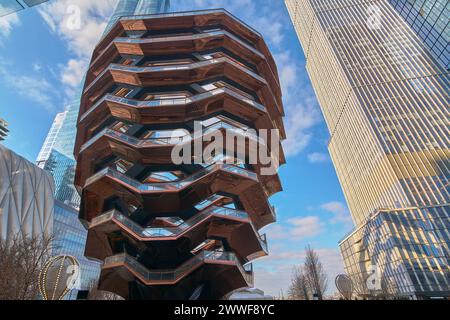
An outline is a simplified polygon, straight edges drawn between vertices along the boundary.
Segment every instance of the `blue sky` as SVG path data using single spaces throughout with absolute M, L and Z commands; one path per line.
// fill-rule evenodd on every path
M 277 207 L 278 223 L 265 228 L 269 238 L 270 255 L 255 262 L 256 286 L 273 295 L 278 295 L 282 289 L 286 293 L 293 267 L 302 262 L 305 246 L 310 243 L 318 252 L 329 274 L 329 287 L 334 291 L 334 276 L 344 270 L 336 244 L 351 228 L 352 223 L 333 167 L 327 151 L 328 132 L 304 67 L 305 60 L 299 43 L 282 0 L 172 0 L 172 11 L 213 8 L 223 7 L 262 33 L 276 59 L 283 89 L 283 97 L 286 114 L 285 122 L 288 138 L 284 145 L 288 163 L 279 169 L 284 191 L 272 197 L 271 202 Z M 10 135 L 4 144 L 31 161 L 35 160 L 56 113 L 63 111 L 73 95 L 88 63 L 91 52 L 104 28 L 116 0 L 51 0 L 49 4 L 30 9 L 0 19 L 0 116 L 9 122 Z M 80 12 L 81 25 L 74 29 L 68 22 L 73 12 Z

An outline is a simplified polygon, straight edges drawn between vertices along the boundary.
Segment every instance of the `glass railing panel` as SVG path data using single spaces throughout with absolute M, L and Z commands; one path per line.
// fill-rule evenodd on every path
M 266 234 L 258 234 L 260 233 L 256 231 L 259 238 L 260 243 L 263 249 L 263 251 L 267 253 L 268 251 L 268 246 Z
M 252 263 L 248 263 L 248 264 L 243 265 L 243 268 L 246 272 L 251 273 L 253 272 L 253 265 Z
M 104 176 L 108 173 L 109 169 L 110 168 L 104 168 L 92 176 L 87 179 L 85 184 L 88 185 L 95 181 Z
M 105 265 L 119 263 L 124 263 L 126 258 L 126 254 L 124 253 L 120 254 L 117 255 L 113 256 L 112 256 L 105 258 L 104 263 Z
M 177 226 L 181 225 L 184 221 L 184 220 L 179 217 L 160 217 L 159 219 L 166 221 L 173 224 Z
M 235 98 L 264 112 L 266 112 L 266 108 L 262 105 L 253 100 L 246 97 L 238 93 L 231 89 L 227 88 L 218 88 L 213 90 L 190 97 L 173 99 L 155 100 L 143 101 L 132 99 L 125 98 L 116 96 L 109 93 L 104 96 L 99 100 L 81 116 L 80 120 L 81 122 L 105 101 L 108 101 L 120 104 L 132 106 L 137 107 L 152 107 L 172 105 L 181 105 L 203 100 L 215 95 L 226 93 L 231 96 Z
M 153 14 L 141 15 L 137 15 L 125 16 L 121 17 L 121 20 L 136 20 L 149 18 L 156 17 L 154 18 L 176 17 L 190 16 L 194 15 L 214 13 L 222 13 L 228 16 L 237 21 L 256 34 L 260 36 L 260 33 L 244 22 L 228 12 L 223 9 L 208 9 L 206 10 L 198 10 L 194 11 L 178 12 L 166 13 L 151 15 Z
M 250 178 L 254 180 L 258 180 L 258 178 L 257 174 L 246 169 L 233 165 L 228 164 L 224 164 L 223 167 L 223 169 L 229 172 L 234 173 Z
M 229 172 L 234 173 L 250 178 L 254 180 L 258 180 L 256 173 L 247 170 L 234 165 L 226 164 L 213 164 L 179 182 L 168 182 L 160 183 L 144 184 L 108 167 L 100 171 L 86 180 L 86 186 L 104 176 L 109 176 L 118 179 L 132 187 L 141 191 L 175 191 L 185 187 L 200 178 L 215 170 L 222 169 Z
M 276 210 L 275 206 L 270 205 L 269 207 L 270 209 L 271 214 L 275 219 L 276 217 Z
M 80 150 L 81 150 L 81 152 L 88 148 L 101 138 L 105 133 L 107 129 L 104 129 L 95 135 L 85 143 L 82 146 Z
M 202 201 L 196 205 L 195 206 L 196 209 L 198 210 L 202 210 L 214 202 L 220 199 L 221 198 L 223 198 L 224 197 L 216 194 L 215 194 Z
M 206 31 L 199 34 L 189 35 L 181 35 L 157 37 L 139 38 L 133 38 L 119 37 L 114 39 L 114 42 L 125 43 L 130 43 L 141 44 L 157 42 L 170 40 L 171 41 L 196 40 L 205 38 L 213 36 L 227 36 L 240 44 L 250 51 L 262 58 L 265 56 L 255 48 L 246 43 L 231 33 L 227 31 L 223 30 L 217 30 L 215 31 Z
M 249 218 L 248 214 L 244 211 L 233 209 L 217 206 L 215 206 L 211 208 L 211 212 L 215 214 L 226 216 L 231 216 L 243 219 L 247 219 Z
M 177 235 L 188 229 L 212 215 L 219 215 L 229 217 L 236 217 L 242 219 L 249 219 L 248 214 L 244 211 L 216 206 L 212 206 L 199 213 L 188 220 L 181 223 L 175 227 L 169 227 L 145 228 L 136 223 L 118 211 L 113 210 L 93 219 L 90 227 L 98 225 L 112 219 L 113 218 L 122 224 L 136 234 L 142 237 L 168 237 Z M 254 229 L 257 236 L 258 232 Z M 182 220 L 178 218 L 177 221 Z M 249 221 L 253 225 L 253 224 Z
M 92 88 L 108 71 L 115 70 L 137 73 L 159 72 L 162 71 L 190 70 L 200 68 L 210 65 L 214 64 L 218 64 L 226 62 L 230 64 L 244 72 L 254 78 L 263 83 L 266 83 L 265 79 L 259 75 L 247 68 L 241 65 L 226 57 L 221 57 L 199 62 L 195 62 L 188 65 L 161 66 L 153 67 L 149 67 L 129 66 L 117 64 L 111 64 L 96 77 L 89 85 L 84 92 L 86 92 Z M 163 99 L 158 101 L 164 101 Z
M 105 266 L 118 263 L 123 263 L 139 274 L 145 279 L 150 280 L 176 280 L 195 268 L 207 260 L 218 261 L 234 261 L 248 283 L 253 283 L 253 270 L 252 265 L 242 266 L 236 256 L 232 252 L 216 251 L 202 251 L 201 253 L 193 257 L 179 267 L 173 270 L 149 270 L 134 258 L 124 253 L 114 256 L 106 258 L 104 262 Z
M 116 211 L 112 210 L 106 213 L 96 217 L 91 220 L 91 225 L 97 225 L 101 224 L 106 221 L 111 220 L 114 216 Z

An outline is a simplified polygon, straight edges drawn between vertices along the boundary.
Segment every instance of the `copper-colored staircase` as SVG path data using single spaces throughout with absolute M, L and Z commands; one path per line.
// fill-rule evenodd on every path
M 248 156 L 231 151 L 227 143 L 222 153 L 199 162 L 175 164 L 172 158 L 173 149 L 184 145 L 193 150 L 197 144 L 206 149 L 211 143 L 210 137 L 219 132 L 229 139 L 226 133 L 231 131 L 244 142 L 246 151 L 255 153 L 262 146 L 270 153 L 274 147 L 258 135 L 258 130 L 278 129 L 281 139 L 285 138 L 281 92 L 275 63 L 261 35 L 223 9 L 160 15 L 123 17 L 100 42 L 94 51 L 87 76 L 80 109 L 75 153 L 77 160 L 75 183 L 82 196 L 80 218 L 89 229 L 85 256 L 104 261 L 98 288 L 116 293 L 127 299 L 188 299 L 194 296 L 203 299 L 218 299 L 237 289 L 254 285 L 251 260 L 268 254 L 266 236 L 259 233 L 260 229 L 276 220 L 275 212 L 267 198 L 282 189 L 278 174 L 262 175 L 263 163 L 247 163 Z M 286 163 L 280 146 L 280 153 L 270 155 L 281 164 Z M 202 134 L 194 133 L 195 121 L 201 124 Z

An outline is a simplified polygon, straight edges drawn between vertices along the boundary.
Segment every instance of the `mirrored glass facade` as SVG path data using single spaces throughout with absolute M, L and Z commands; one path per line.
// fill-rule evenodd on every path
M 394 8 L 389 0 L 370 1 L 366 0 L 287 0 L 286 4 L 306 56 L 306 67 L 330 132 L 329 150 L 355 225 L 368 231 L 363 235 L 376 243 L 381 240 L 370 234 L 372 219 L 386 212 L 399 213 L 414 208 L 424 214 L 436 207 L 444 213 L 429 216 L 449 215 L 450 193 L 450 159 L 449 72 L 438 61 L 415 31 Z M 429 295 L 425 284 L 412 287 L 409 296 Z M 440 287 L 433 287 L 438 295 L 448 293 L 448 282 L 443 282 Z M 377 259 L 375 251 L 367 252 L 366 258 L 374 264 L 384 260 Z M 348 255 L 343 253 L 347 271 L 351 273 Z M 358 237 L 349 236 L 346 241 L 360 241 Z M 380 268 L 387 270 L 390 262 L 385 262 Z M 405 267 L 410 263 L 406 258 L 401 262 Z M 448 277 L 448 264 L 446 273 L 440 274 Z M 444 256 L 448 257 L 448 251 L 443 251 Z
M 76 128 L 76 123 L 78 115 L 79 103 L 79 99 L 74 99 L 67 107 L 66 115 L 64 119 L 61 124 L 61 127 L 58 133 L 54 143 L 54 148 L 67 157 L 74 159 L 73 152 L 75 142 Z
M 448 0 L 390 0 L 390 2 L 396 10 L 421 38 L 426 46 L 430 49 L 434 57 L 448 70 L 450 66 L 450 3 Z
M 74 142 L 76 131 L 76 124 L 79 105 L 78 99 L 67 106 L 67 111 L 57 114 L 39 154 L 37 160 L 38 166 L 51 173 L 55 182 L 55 199 L 56 199 L 76 209 L 80 207 L 80 197 L 73 184 L 74 180 L 75 161 L 73 154 Z
M 59 132 L 64 121 L 68 111 L 57 114 L 42 147 L 39 153 L 36 161 L 37 165 L 41 168 L 45 168 L 45 162 L 47 161 L 54 146 Z
M 49 0 L 1 0 L 0 3 L 0 17 L 8 15 L 24 9 L 28 7 L 32 7 L 46 2 Z
M 70 255 L 75 257 L 78 261 L 80 265 L 80 285 L 69 292 L 65 299 L 76 299 L 77 292 L 80 290 L 88 290 L 98 278 L 100 269 L 98 262 L 87 259 L 84 255 L 84 249 L 87 235 L 87 231 L 78 219 L 78 211 L 56 199 L 54 210 L 54 230 L 55 240 L 54 242 L 55 248 L 52 255 Z
M 449 206 L 387 211 L 383 210 L 379 211 L 367 222 L 353 232 L 340 243 L 340 248 L 345 262 L 346 272 L 356 278 L 356 290 L 359 295 L 369 294 L 361 288 L 365 283 L 368 274 L 373 273 L 372 266 L 380 266 L 382 274 L 382 288 L 388 295 L 408 297 L 421 296 L 433 297 L 440 296 L 450 296 L 450 278 L 450 223 Z
M 75 161 L 66 156 L 55 149 L 52 149 L 48 158 L 44 164 L 43 169 L 52 174 L 55 182 L 55 199 L 59 200 L 67 205 L 69 205 L 73 208 L 78 209 L 80 204 L 80 197 L 73 184 L 75 171 Z

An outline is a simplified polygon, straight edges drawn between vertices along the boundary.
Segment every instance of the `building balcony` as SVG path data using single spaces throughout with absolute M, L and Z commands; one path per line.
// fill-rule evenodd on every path
M 89 96 L 89 100 L 83 100 L 80 109 L 82 114 L 91 107 L 93 102 L 100 98 L 104 95 L 106 90 L 116 83 L 134 86 L 147 87 L 155 86 L 184 85 L 197 82 L 224 76 L 257 93 L 267 106 L 279 117 L 283 116 L 284 112 L 279 108 L 279 104 L 267 83 L 266 80 L 257 74 L 227 57 L 220 58 L 186 64 L 163 66 L 139 67 L 141 66 L 129 66 L 117 64 L 111 64 L 98 75 L 96 79 L 89 84 L 84 90 L 84 95 Z
M 208 26 L 215 26 L 219 25 L 249 45 L 255 48 L 265 56 L 269 65 L 276 77 L 278 77 L 277 68 L 274 60 L 261 34 L 256 31 L 228 12 L 223 9 L 214 9 L 212 10 L 204 10 L 185 12 L 177 12 L 160 15 L 147 15 L 122 17 L 108 35 L 101 40 L 94 50 L 92 59 L 95 60 L 107 49 L 112 41 L 116 38 L 125 35 L 125 32 L 140 32 L 145 33 L 149 30 L 170 30 L 183 28 L 190 29 L 202 28 Z
M 159 286 L 176 285 L 196 271 L 201 268 L 207 268 L 210 270 L 203 270 L 203 274 L 207 275 L 215 284 L 216 290 L 223 293 L 218 296 L 223 296 L 228 292 L 244 287 L 249 287 L 253 285 L 253 273 L 252 266 L 243 266 L 239 261 L 235 254 L 230 252 L 216 251 L 203 251 L 187 261 L 176 269 L 168 270 L 150 270 L 140 263 L 134 258 L 126 254 L 120 254 L 106 258 L 102 267 L 99 289 L 115 293 L 125 298 L 129 296 L 128 282 L 132 281 L 137 278 L 143 284 L 149 286 Z M 218 275 L 227 272 L 228 283 L 223 283 Z M 234 289 L 227 288 L 231 284 L 233 284 Z M 207 267 L 212 265 L 212 269 Z
M 77 165 L 75 183 L 82 199 L 78 216 L 89 230 L 85 255 L 104 261 L 98 289 L 114 292 L 127 299 L 220 299 L 233 291 L 253 285 L 252 266 L 242 264 L 267 254 L 266 236 L 257 231 L 276 220 L 276 213 L 267 198 L 282 189 L 276 170 L 285 160 L 281 145 L 273 145 L 272 141 L 279 143 L 272 129 L 278 129 L 281 140 L 286 139 L 280 84 L 274 60 L 261 35 L 224 10 L 220 10 L 123 17 L 110 29 L 94 50 L 88 72 L 79 112 L 75 150 Z M 224 144 L 217 151 L 219 131 Z M 229 143 L 233 137 L 233 153 Z M 174 151 L 180 158 L 172 157 Z
M 268 202 L 266 194 L 259 181 L 257 174 L 241 167 L 228 164 L 214 164 L 210 165 L 204 165 L 203 169 L 181 180 L 170 182 L 142 183 L 108 167 L 100 171 L 85 181 L 84 192 L 88 192 L 91 200 L 89 206 L 81 207 L 80 218 L 89 221 L 96 216 L 102 213 L 102 206 L 105 199 L 115 194 L 138 197 L 145 206 L 161 212 L 173 212 L 190 207 L 197 202 L 219 192 L 233 194 L 240 198 L 245 209 L 250 214 L 257 229 L 275 221 L 275 217 L 273 209 Z
M 93 219 L 89 225 L 88 238 L 85 255 L 91 258 L 102 260 L 109 256 L 114 254 L 112 249 L 108 240 L 108 235 L 112 232 L 120 231 L 138 243 L 147 243 L 161 241 L 176 241 L 183 237 L 190 239 L 193 250 L 210 236 L 226 238 L 233 251 L 244 261 L 249 261 L 268 254 L 268 250 L 267 241 L 265 235 L 260 235 L 254 226 L 248 214 L 243 211 L 214 205 L 210 205 L 187 220 L 178 219 L 176 226 L 162 227 L 143 227 L 116 210 L 112 210 Z M 104 244 L 98 247 L 99 242 Z
M 163 137 L 140 139 L 136 138 L 109 128 L 103 130 L 84 144 L 81 148 L 78 160 L 85 164 L 76 174 L 76 180 L 78 184 L 83 185 L 87 177 L 90 177 L 93 173 L 95 163 L 95 159 L 101 159 L 113 154 L 123 159 L 130 161 L 137 162 L 147 165 L 151 164 L 172 163 L 172 151 L 175 146 L 188 145 L 192 150 L 195 144 L 200 144 L 204 148 L 211 143 L 211 136 L 219 130 L 224 135 L 224 153 L 231 144 L 227 144 L 227 132 L 233 134 L 232 138 L 236 137 L 245 143 L 245 154 L 236 156 L 239 158 L 243 157 L 242 161 L 245 161 L 245 157 L 251 154 L 257 156 L 259 148 L 267 148 L 270 152 L 270 148 L 266 146 L 266 141 L 255 134 L 254 130 L 236 127 L 225 121 L 219 121 L 207 126 L 203 126 L 203 134 L 198 136 L 191 134 L 181 137 Z M 268 195 L 281 191 L 281 184 L 277 174 L 272 175 L 259 175 L 259 178 Z M 258 174 L 261 170 L 261 166 L 259 162 L 252 165 L 253 170 Z M 284 154 L 281 152 L 278 160 L 281 164 L 285 163 Z M 92 159 L 92 161 L 86 162 L 81 161 L 85 158 Z M 233 151 L 237 151 L 233 145 Z M 279 150 L 283 150 L 280 146 Z
M 98 119 L 103 119 L 111 117 L 125 121 L 129 121 L 144 124 L 168 124 L 183 123 L 223 111 L 234 115 L 247 121 L 255 123 L 257 129 L 280 129 L 280 139 L 285 138 L 284 126 L 280 126 L 278 122 L 272 120 L 275 114 L 269 115 L 266 108 L 257 102 L 242 95 L 231 89 L 225 87 L 215 89 L 189 97 L 173 99 L 158 99 L 146 101 L 120 97 L 111 94 L 107 94 L 97 101 L 93 106 L 80 116 L 78 127 L 79 134 L 83 134 L 84 140 L 88 139 L 90 135 L 101 123 Z M 78 154 L 80 147 L 78 143 L 74 151 Z
M 256 66 L 260 71 L 262 76 L 269 80 L 271 87 L 276 88 L 276 94 L 281 97 L 281 89 L 277 79 L 267 61 L 265 56 L 255 48 L 249 45 L 231 33 L 225 30 L 215 30 L 213 31 L 203 31 L 197 34 L 152 37 L 138 38 L 130 38 L 118 37 L 93 61 L 89 70 L 86 84 L 89 85 L 99 74 L 103 70 L 116 59 L 124 55 L 131 55 L 136 57 L 143 56 L 179 54 L 196 52 L 224 48 L 235 54 L 243 59 Z

